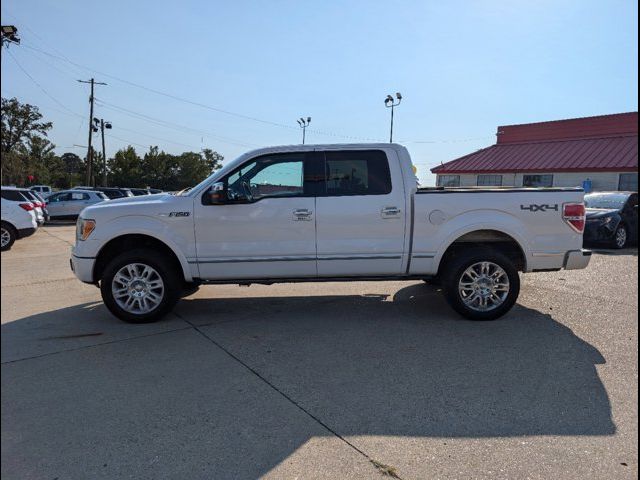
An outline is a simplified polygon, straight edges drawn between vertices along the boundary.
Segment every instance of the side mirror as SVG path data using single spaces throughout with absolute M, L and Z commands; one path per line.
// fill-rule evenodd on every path
M 206 195 L 207 205 L 219 205 L 227 203 L 227 193 L 224 182 L 215 182 L 207 191 Z

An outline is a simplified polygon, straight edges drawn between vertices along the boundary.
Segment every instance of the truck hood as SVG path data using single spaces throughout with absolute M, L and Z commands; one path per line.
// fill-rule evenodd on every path
M 101 202 L 97 204 L 89 206 L 82 211 L 81 217 L 104 220 L 111 220 L 117 217 L 141 215 L 146 216 L 167 216 L 172 212 L 191 212 L 193 204 L 193 199 L 181 196 L 176 196 L 165 193 L 146 195 L 122 198 Z
M 101 202 L 111 205 L 120 205 L 124 204 L 145 202 L 151 200 L 156 200 L 161 197 L 170 195 L 167 193 L 160 193 L 158 194 L 148 195 L 144 195 L 129 197 L 125 197 L 109 200 L 105 202 Z

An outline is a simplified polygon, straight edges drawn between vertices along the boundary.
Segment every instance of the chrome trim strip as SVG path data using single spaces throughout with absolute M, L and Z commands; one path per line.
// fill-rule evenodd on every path
M 221 258 L 197 260 L 188 260 L 188 264 L 232 263 L 249 263 L 258 262 L 307 261 L 326 260 L 330 261 L 337 260 L 394 260 L 401 259 L 402 255 L 379 255 L 375 256 L 369 255 L 364 256 L 326 256 L 315 258 L 317 257 L 278 257 L 256 258 Z
M 225 258 L 209 259 L 188 261 L 188 263 L 193 264 L 198 263 L 202 264 L 217 263 L 243 263 L 266 262 L 298 261 L 314 261 L 317 259 L 314 257 L 269 257 L 267 258 Z
M 400 259 L 403 257 L 400 255 L 376 255 L 374 256 L 319 256 L 317 260 L 377 260 L 386 259 L 393 260 Z

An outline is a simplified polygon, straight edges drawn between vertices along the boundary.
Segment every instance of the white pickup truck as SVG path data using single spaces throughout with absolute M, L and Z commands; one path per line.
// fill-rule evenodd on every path
M 519 273 L 586 268 L 591 253 L 582 249 L 585 210 L 581 188 L 513 188 L 461 189 L 419 188 L 407 149 L 397 144 L 358 144 L 354 145 L 313 145 L 263 148 L 243 155 L 186 192 L 118 199 L 85 208 L 77 222 L 77 241 L 72 251 L 71 266 L 79 280 L 99 286 L 107 308 L 121 320 L 140 323 L 157 320 L 173 308 L 180 297 L 204 284 L 237 284 L 293 282 L 438 279 L 452 308 L 469 319 L 483 320 L 496 319 L 510 310 L 519 295 Z

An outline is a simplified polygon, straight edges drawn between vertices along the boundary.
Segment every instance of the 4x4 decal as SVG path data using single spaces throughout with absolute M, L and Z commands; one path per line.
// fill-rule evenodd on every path
M 545 212 L 549 210 L 559 211 L 559 205 L 557 204 L 553 205 L 543 204 L 537 205 L 539 204 L 532 204 L 530 205 L 522 205 L 520 206 L 521 210 L 527 210 L 533 212 Z

